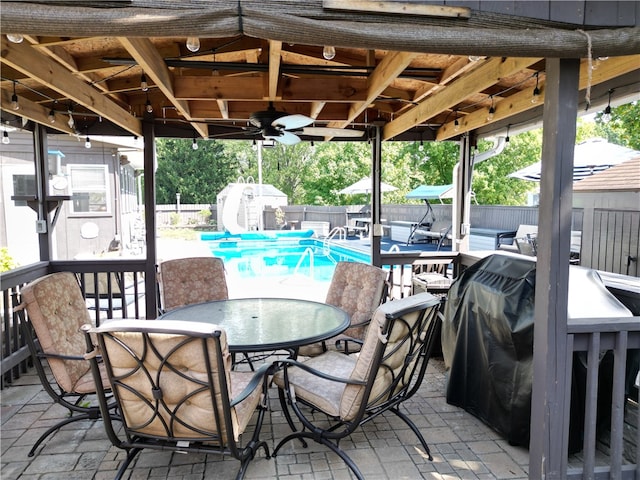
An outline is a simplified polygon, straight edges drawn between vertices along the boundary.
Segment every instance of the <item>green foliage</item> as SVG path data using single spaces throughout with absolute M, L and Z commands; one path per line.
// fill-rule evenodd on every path
M 157 139 L 157 149 L 158 167 L 156 173 L 156 203 L 161 204 L 169 204 L 176 203 L 176 192 L 181 194 L 181 203 L 189 204 L 200 203 L 209 204 L 216 203 L 218 193 L 231 181 L 235 181 L 239 170 L 239 164 L 237 158 L 227 153 L 222 142 L 205 140 L 198 140 L 198 150 L 192 150 L 192 141 L 181 139 Z
M 7 247 L 0 247 L 0 272 L 8 271 L 18 267 L 19 265 L 10 255 Z
M 613 108 L 612 108 L 610 121 L 605 122 L 602 112 L 598 113 L 595 118 L 596 123 L 600 137 L 606 138 L 609 142 L 628 147 L 636 150 L 640 150 L 640 101 L 636 101 Z
M 508 177 L 509 174 L 524 167 L 539 161 L 541 156 L 542 136 L 542 131 L 540 129 L 522 133 L 511 137 L 509 142 L 502 153 L 478 164 L 474 170 L 472 188 L 476 195 L 476 199 L 480 204 L 497 205 L 526 205 L 526 194 L 536 189 L 537 185 L 533 182 Z
M 169 215 L 170 219 L 170 225 L 175 226 L 180 224 L 181 218 L 180 214 L 176 212 L 173 212 Z

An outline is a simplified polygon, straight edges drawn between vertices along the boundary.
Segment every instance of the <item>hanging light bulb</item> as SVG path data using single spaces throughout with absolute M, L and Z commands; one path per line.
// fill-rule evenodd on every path
M 14 81 L 13 84 L 13 93 L 11 99 L 11 106 L 12 110 L 19 110 L 20 106 L 18 102 L 18 98 L 16 92 L 16 81 Z
M 510 125 L 507 125 L 507 129 L 506 133 L 505 142 L 508 143 L 510 142 L 509 132 L 510 128 Z
M 336 53 L 335 48 L 332 46 L 324 46 L 323 51 L 323 55 L 324 59 L 328 60 L 332 60 L 335 57 Z
M 68 109 L 69 118 L 67 123 L 69 128 L 72 129 L 74 128 L 75 124 L 73 116 L 72 117 L 73 112 L 73 108 L 70 102 Z
M 3 131 L 2 143 L 4 144 L 8 144 L 10 143 L 10 139 L 7 131 Z
M 495 111 L 493 100 L 493 98 L 491 95 L 491 105 L 489 109 L 487 117 L 487 121 L 492 121 L 494 117 Z
M 153 107 L 151 103 L 147 92 L 147 96 L 145 106 L 146 112 L 151 113 L 153 112 Z
M 199 147 L 197 141 L 196 137 L 194 136 L 192 144 L 192 149 L 194 150 L 198 150 Z
M 252 148 L 255 152 L 258 148 L 258 147 L 256 139 L 254 139 L 252 143 Z
M 22 43 L 24 39 L 23 35 L 19 34 L 12 33 L 10 34 L 6 34 L 7 39 L 11 42 L 14 43 L 19 44 L 17 43 Z
M 186 41 L 186 46 L 189 51 L 193 52 L 197 52 L 200 48 L 200 41 L 198 37 L 188 37 Z
M 55 123 L 56 118 L 55 117 L 55 111 L 52 109 L 51 109 L 48 115 L 48 119 L 51 124 Z
M 314 154 L 316 149 L 314 141 L 311 141 L 310 144 L 310 151 Z
M 457 132 L 460 130 L 460 125 L 458 117 L 458 113 L 456 109 L 455 114 L 454 127 L 454 131 Z
M 606 123 L 610 122 L 611 118 L 611 111 L 612 111 L 610 103 L 611 103 L 611 95 L 613 91 L 614 90 L 609 90 L 608 93 L 608 104 L 606 108 L 604 110 L 602 116 L 602 121 Z
M 148 85 L 146 76 L 143 72 L 141 75 L 140 84 L 141 90 L 144 92 L 148 91 L 149 88 Z
M 418 148 L 419 151 L 422 152 L 424 151 L 424 144 L 423 140 L 421 140 Z
M 540 95 L 540 90 L 538 84 L 539 78 L 539 74 L 537 71 L 535 75 L 536 79 L 536 85 L 533 91 L 532 97 L 531 99 L 531 103 L 538 103 Z
M 86 136 L 85 140 L 85 144 L 84 145 L 86 149 L 90 149 L 92 147 L 90 138 L 88 137 L 90 136 Z
M 483 56 L 469 55 L 468 58 L 471 62 L 476 62 L 482 60 L 484 58 Z

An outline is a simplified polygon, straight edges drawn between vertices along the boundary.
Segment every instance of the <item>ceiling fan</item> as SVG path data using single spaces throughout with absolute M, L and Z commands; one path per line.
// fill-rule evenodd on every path
M 361 137 L 365 131 L 349 129 L 322 127 L 308 127 L 315 121 L 307 116 L 299 114 L 290 115 L 284 112 L 277 111 L 270 101 L 267 110 L 255 112 L 251 114 L 249 120 L 253 127 L 249 127 L 247 131 L 251 134 L 261 134 L 266 139 L 272 139 L 286 145 L 294 145 L 301 141 L 299 134 L 311 136 L 336 137 Z

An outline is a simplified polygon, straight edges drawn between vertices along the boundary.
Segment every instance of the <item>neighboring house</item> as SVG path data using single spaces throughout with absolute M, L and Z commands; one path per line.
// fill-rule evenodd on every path
M 611 167 L 606 170 L 576 182 L 573 186 L 573 208 L 583 208 L 583 215 L 581 265 L 605 271 L 636 276 L 640 275 L 638 264 L 640 252 L 640 155 L 632 159 Z
M 73 138 L 67 135 L 50 135 L 48 139 L 48 196 L 51 200 L 48 204 L 56 216 L 53 244 L 55 259 L 71 259 L 79 255 L 97 255 L 117 246 L 135 248 L 141 240 L 142 220 L 139 216 L 136 169 L 138 152 L 134 145 L 124 146 L 114 137 L 104 142 L 95 137 L 90 140 L 91 148 L 86 148 L 86 137 Z M 2 145 L 0 175 L 0 197 L 4 207 L 4 216 L 0 218 L 0 245 L 7 247 L 11 256 L 22 266 L 39 261 L 38 232 L 38 212 L 33 210 L 30 204 L 37 208 L 36 203 L 29 200 L 35 197 L 38 190 L 36 183 L 33 141 L 31 132 L 12 131 L 10 135 L 10 143 Z

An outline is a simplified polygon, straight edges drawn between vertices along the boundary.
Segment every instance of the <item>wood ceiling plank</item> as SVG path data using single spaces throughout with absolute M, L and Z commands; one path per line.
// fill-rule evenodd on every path
M 529 66 L 540 59 L 534 58 L 503 58 L 497 57 L 491 59 L 479 67 L 460 77 L 445 88 L 439 90 L 427 98 L 418 105 L 385 125 L 383 129 L 383 139 L 387 140 L 396 136 L 427 120 L 437 114 L 453 107 L 470 95 L 483 90 L 498 82 L 503 78 Z
M 410 63 L 418 54 L 410 52 L 391 52 L 379 63 L 367 80 L 368 83 L 367 94 L 365 101 L 352 104 L 347 121 L 342 122 L 338 125 L 328 125 L 331 127 L 345 128 L 363 112 L 389 85 L 395 78 L 403 72 Z
M 453 120 L 441 126 L 436 135 L 436 140 L 440 141 L 445 140 L 488 124 L 502 120 L 536 107 L 544 102 L 545 92 L 544 82 L 539 83 L 540 94 L 538 102 L 534 104 L 531 102 L 532 94 L 532 89 L 527 89 L 510 96 L 495 104 L 495 113 L 491 122 L 487 120 L 488 108 L 482 108 L 460 118 L 457 130 Z M 615 57 L 609 59 L 606 68 L 592 70 L 591 79 L 591 84 L 595 85 L 627 73 L 637 70 L 640 63 L 640 55 Z M 585 89 L 588 84 L 588 62 L 583 61 L 580 68 L 579 89 Z
M 466 7 L 456 7 L 441 5 L 432 5 L 413 2 L 390 1 L 352 0 L 323 0 L 323 8 L 330 9 L 353 11 L 383 13 L 443 17 L 466 18 L 470 18 L 470 9 Z
M 64 95 L 72 101 L 78 103 L 135 135 L 142 135 L 141 122 L 111 100 L 103 96 L 98 90 L 77 78 L 60 64 L 44 55 L 31 46 L 24 43 L 14 44 L 2 38 L 2 54 L 1 62 L 36 80 L 41 84 Z
M 119 37 L 119 41 L 144 71 L 146 75 L 150 77 L 171 103 L 187 120 L 191 120 L 189 105 L 187 101 L 177 99 L 174 94 L 173 80 L 172 76 L 161 55 L 150 40 L 145 38 Z M 193 123 L 192 125 L 204 139 L 208 136 L 208 129 L 203 129 L 200 124 Z
M 268 99 L 273 101 L 279 98 L 277 96 L 278 92 L 278 82 L 280 75 L 281 54 L 282 48 L 282 42 L 270 40 L 269 43 L 269 60 L 268 83 Z

